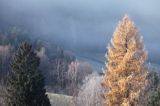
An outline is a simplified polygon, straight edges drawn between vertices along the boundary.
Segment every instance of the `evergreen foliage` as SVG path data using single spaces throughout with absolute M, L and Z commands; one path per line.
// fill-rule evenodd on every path
M 10 73 L 8 77 L 7 83 L 7 87 L 6 100 L 8 106 L 50 106 L 50 103 L 48 98 L 46 94 L 45 95 L 46 91 L 44 88 L 45 84 L 44 82 L 44 78 L 38 69 L 39 63 L 40 65 L 40 60 L 33 51 L 31 45 L 26 43 L 27 42 L 23 42 L 19 47 L 17 51 L 11 64 L 11 68 L 12 70 Z

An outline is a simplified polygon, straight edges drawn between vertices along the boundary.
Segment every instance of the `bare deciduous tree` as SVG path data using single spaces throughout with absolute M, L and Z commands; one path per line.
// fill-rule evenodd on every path
M 69 82 L 67 86 L 68 86 L 67 88 L 68 94 L 73 96 L 77 96 L 78 90 L 80 85 L 81 86 L 83 82 L 83 81 L 85 78 L 87 76 L 93 72 L 93 71 L 90 65 L 88 64 L 90 63 L 84 62 L 80 62 L 76 60 L 76 61 L 71 62 L 71 65 L 70 63 L 69 68 L 67 73 L 67 77 Z
M 81 88 L 80 89 L 79 94 L 78 92 L 78 96 L 75 101 L 76 101 L 76 106 L 102 106 L 103 102 L 103 99 L 101 95 L 103 93 L 103 89 L 100 83 L 101 81 L 101 76 L 100 76 L 96 73 L 94 73 L 92 74 L 85 78 L 85 79 Z
M 9 61 L 10 63 L 9 59 L 11 58 L 11 52 L 13 48 L 11 45 L 0 45 L 0 79 L 3 79 L 7 74 L 9 70 Z

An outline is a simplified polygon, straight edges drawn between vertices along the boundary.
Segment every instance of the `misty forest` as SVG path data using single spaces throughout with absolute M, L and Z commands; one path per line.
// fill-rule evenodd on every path
M 147 0 L 135 1 L 99 0 L 50 0 L 0 0 L 0 106 L 160 106 L 160 47 L 159 24 L 160 14 L 158 13 L 160 1 L 156 0 L 151 1 Z

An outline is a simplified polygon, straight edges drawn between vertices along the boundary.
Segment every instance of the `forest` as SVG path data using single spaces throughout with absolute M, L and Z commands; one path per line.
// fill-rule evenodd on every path
M 77 60 L 75 55 L 71 51 L 67 51 L 62 48 L 39 39 L 33 40 L 27 36 L 26 37 L 27 33 L 15 27 L 10 29 L 6 32 L 1 32 L 0 36 L 1 40 L 0 49 L 0 82 L 1 80 L 0 91 L 1 105 L 12 106 L 65 106 L 69 105 L 78 106 L 143 106 L 160 106 L 160 87 L 159 80 L 160 82 L 159 70 L 158 66 L 146 62 L 148 56 L 147 52 L 144 47 L 143 40 L 134 24 L 126 14 L 119 23 L 107 48 L 106 56 L 105 64 L 106 62 L 105 69 L 102 70 L 103 73 L 100 73 L 93 70 L 89 63 Z M 62 97 L 56 96 L 52 94 L 57 94 L 62 95 Z M 69 97 L 70 99 L 65 104 L 65 99 L 68 99 Z M 68 95 L 64 100 L 63 95 Z M 56 104 L 57 100 L 59 102 Z
M 94 0 L 90 1 L 80 0 L 76 1 L 70 0 L 66 1 L 34 0 L 36 1 L 14 0 L 15 1 L 0 0 L 0 82 L 0 106 L 160 106 L 160 63 L 159 56 L 160 51 L 159 38 L 158 34 L 159 32 L 158 26 L 159 22 L 159 14 L 155 12 L 159 9 L 157 4 L 160 2 L 156 1 L 135 1 L 125 2 L 105 0 L 99 1 Z

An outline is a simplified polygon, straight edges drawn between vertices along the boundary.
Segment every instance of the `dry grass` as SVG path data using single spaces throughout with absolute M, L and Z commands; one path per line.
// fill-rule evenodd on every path
M 59 94 L 47 93 L 50 100 L 51 106 L 74 106 L 73 97 L 71 96 L 61 95 Z

